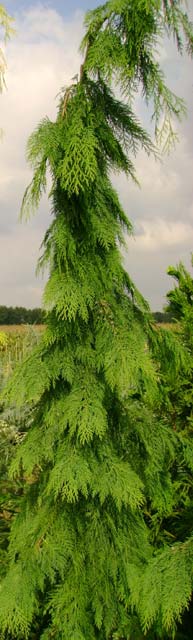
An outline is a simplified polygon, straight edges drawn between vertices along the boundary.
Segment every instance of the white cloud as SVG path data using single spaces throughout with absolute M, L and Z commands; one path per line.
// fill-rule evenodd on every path
M 191 237 L 193 238 L 193 222 L 192 225 L 181 222 L 167 221 L 160 219 L 156 220 L 140 220 L 139 229 L 135 239 L 135 243 L 137 251 L 141 250 L 148 251 L 160 251 L 167 247 L 178 247 L 182 248 L 188 242 Z
M 22 39 L 28 46 L 30 42 L 34 43 L 44 39 L 49 42 L 56 42 L 57 47 L 59 43 L 65 48 L 64 33 L 66 30 L 66 25 L 60 15 L 54 8 L 48 7 L 46 8 L 45 4 L 40 2 L 30 8 L 25 12 L 23 12 L 22 21 Z M 72 40 L 72 34 L 69 29 L 69 33 L 65 33 L 66 39 L 69 45 L 69 37 L 70 35 Z M 78 11 L 75 15 L 75 20 L 80 22 L 81 15 Z
M 18 224 L 13 232 L 11 228 L 8 232 L 5 229 L 0 235 L 0 253 L 1 261 L 0 278 L 1 304 L 6 304 L 9 306 L 15 306 L 19 305 L 28 307 L 40 305 L 42 289 L 42 280 L 35 281 L 35 268 L 38 256 L 38 246 L 40 242 L 39 234 L 39 230 L 30 227 L 30 239 L 29 236 L 29 228 Z M 33 305 L 30 303 L 33 299 Z
M 46 114 L 51 118 L 55 117 L 57 102 L 56 96 L 63 85 L 68 85 L 81 64 L 78 49 L 82 33 L 82 20 L 80 12 L 75 14 L 74 19 L 66 21 L 53 9 L 45 8 L 41 4 L 18 16 L 17 26 L 17 34 L 7 48 L 6 52 L 8 65 L 7 82 L 8 90 L 1 97 L 0 125 L 4 131 L 3 142 L 0 146 L 0 207 L 1 211 L 0 226 L 0 304 L 25 304 L 30 307 L 41 303 L 42 283 L 35 280 L 35 270 L 39 247 L 41 243 L 44 231 L 49 222 L 48 213 L 48 206 L 45 199 L 42 205 L 36 219 L 23 228 L 17 223 L 22 197 L 31 175 L 25 160 L 25 150 L 27 138 L 42 117 Z

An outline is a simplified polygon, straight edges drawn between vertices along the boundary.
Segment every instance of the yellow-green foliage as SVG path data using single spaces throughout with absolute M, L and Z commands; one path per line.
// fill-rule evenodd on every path
M 8 341 L 8 337 L 6 333 L 2 331 L 0 331 L 0 349 L 5 348 L 7 345 Z
M 5 383 L 18 363 L 22 362 L 23 358 L 27 355 L 38 342 L 40 338 L 42 327 L 35 327 L 11 325 L 0 331 L 0 374 L 1 386 Z

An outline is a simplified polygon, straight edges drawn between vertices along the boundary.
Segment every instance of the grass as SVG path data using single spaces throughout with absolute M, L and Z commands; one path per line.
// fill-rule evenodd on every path
M 180 330 L 180 324 L 177 322 L 168 323 L 170 322 L 166 323 L 157 323 L 157 326 L 164 329 L 170 330 L 174 332 L 179 332 Z
M 28 325 L 23 324 L 19 325 L 0 325 L 0 333 L 1 331 L 7 334 L 16 334 L 14 333 L 21 334 L 25 334 L 29 332 L 31 330 L 35 331 L 40 332 L 44 330 L 45 325 L 42 324 L 38 325 L 39 324 L 33 325 Z

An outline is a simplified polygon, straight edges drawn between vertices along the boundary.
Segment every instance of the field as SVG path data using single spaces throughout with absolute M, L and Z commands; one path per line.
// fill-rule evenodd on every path
M 29 331 L 34 331 L 32 332 L 38 333 L 44 330 L 45 325 L 41 324 L 42 325 L 26 325 L 22 324 L 20 325 L 0 325 L 0 333 L 3 332 L 9 335 L 10 334 L 15 334 L 19 335 L 24 334 L 26 335 Z

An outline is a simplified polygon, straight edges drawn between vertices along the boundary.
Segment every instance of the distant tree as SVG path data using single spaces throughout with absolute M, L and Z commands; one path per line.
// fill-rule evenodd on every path
M 155 311 L 157 312 L 153 312 L 153 316 L 156 322 L 161 323 L 159 324 L 166 323 L 170 323 L 174 321 L 173 315 L 169 312 L 165 311 L 161 312 L 162 311 Z
M 152 142 L 133 112 L 133 98 L 141 87 L 144 98 L 153 108 L 157 135 L 167 147 L 175 140 L 170 119 L 183 113 L 184 105 L 167 87 L 155 52 L 165 34 L 174 37 L 181 51 L 185 39 L 189 52 L 193 53 L 193 36 L 191 24 L 182 9 L 182 0 L 110 0 L 101 7 L 89 13 L 86 20 L 87 29 L 83 44 L 85 56 L 78 81 L 73 83 L 61 97 L 56 121 L 43 120 L 29 140 L 28 155 L 34 170 L 33 180 L 24 197 L 23 213 L 36 207 L 46 186 L 47 167 L 52 178 L 51 198 L 53 219 L 44 239 L 44 252 L 39 265 L 49 264 L 49 277 L 44 297 L 48 310 L 46 329 L 40 343 L 15 374 L 8 392 L 9 401 L 32 404 L 32 413 L 29 431 L 17 451 L 10 474 L 22 482 L 22 496 L 11 526 L 7 571 L 0 590 L 0 624 L 2 637 L 68 640 L 141 640 L 145 633 L 148 640 L 174 638 L 176 622 L 189 601 L 192 588 L 192 547 L 174 541 L 163 529 L 160 540 L 157 532 L 159 517 L 162 522 L 173 510 L 176 494 L 173 469 L 178 443 L 176 432 L 171 427 L 171 421 L 160 415 L 164 369 L 160 362 L 160 350 L 174 372 L 175 356 L 180 368 L 183 349 L 171 332 L 161 332 L 152 322 L 148 307 L 122 266 L 119 246 L 125 229 L 129 232 L 131 228 L 110 181 L 110 171 L 121 170 L 136 180 L 133 156 L 142 147 L 148 154 L 156 152 Z M 114 80 L 128 98 L 127 103 L 117 99 L 112 90 Z
M 8 324 L 8 309 L 5 305 L 1 305 L 3 306 L 0 306 L 0 323 L 1 325 L 6 324 Z
M 45 311 L 40 308 L 28 309 L 21 307 L 7 307 L 4 305 L 0 307 L 0 325 L 27 324 L 41 324 L 45 322 L 46 318 Z

